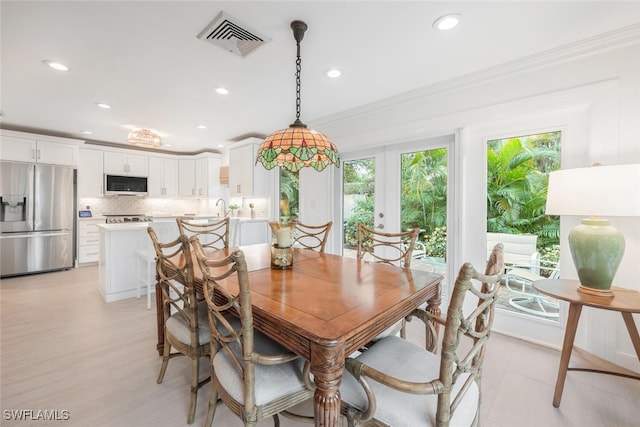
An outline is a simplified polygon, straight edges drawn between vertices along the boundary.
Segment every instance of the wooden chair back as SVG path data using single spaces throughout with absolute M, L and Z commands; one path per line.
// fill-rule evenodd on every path
M 163 317 L 165 321 L 175 312 L 180 314 L 191 328 L 193 345 L 199 345 L 197 331 L 197 310 L 198 300 L 193 282 L 193 265 L 190 247 L 186 236 L 180 236 L 175 240 L 165 243 L 160 242 L 155 231 L 151 226 L 147 230 L 151 239 L 156 257 L 156 273 L 162 294 L 163 306 Z
M 210 222 L 207 220 L 188 220 L 181 218 L 177 218 L 176 220 L 180 234 L 188 239 L 193 236 L 197 236 L 202 245 L 206 248 L 213 249 L 229 248 L 230 234 L 230 219 L 226 217 L 214 222 Z
M 325 224 L 319 225 L 307 225 L 297 221 L 294 230 L 294 245 L 324 253 L 328 237 L 333 223 L 331 220 Z
M 285 397 L 273 398 L 282 400 L 277 403 L 271 404 L 263 403 L 263 408 L 257 408 L 256 397 L 256 365 L 274 365 L 289 362 L 298 358 L 296 354 L 286 352 L 275 354 L 261 354 L 256 348 L 254 340 L 259 333 L 254 331 L 249 278 L 247 267 L 243 251 L 235 250 L 225 258 L 216 260 L 208 259 L 196 235 L 189 239 L 202 274 L 204 295 L 208 308 L 209 323 L 211 331 L 211 357 L 213 361 L 219 352 L 224 352 L 242 379 L 243 398 L 240 402 L 216 380 L 215 368 L 212 370 L 213 382 L 212 396 L 219 395 L 223 402 L 235 413 L 245 420 L 251 419 L 255 421 L 270 412 L 274 415 L 299 402 L 312 396 L 313 391 L 302 388 L 289 399 Z M 237 293 L 232 293 L 219 284 L 234 275 L 238 284 Z M 217 397 L 210 401 L 210 408 L 205 425 L 210 425 L 212 421 Z M 260 333 L 261 342 L 268 338 Z M 305 366 L 305 375 L 309 368 Z M 261 384 L 268 387 L 270 384 Z
M 160 242 L 156 233 L 151 226 L 147 230 L 152 242 L 156 257 L 156 272 L 162 300 L 162 318 L 164 333 L 164 343 L 162 363 L 157 381 L 158 385 L 162 382 L 170 359 L 179 355 L 191 358 L 191 373 L 190 400 L 187 421 L 188 425 L 192 423 L 195 416 L 198 390 L 210 379 L 199 381 L 199 361 L 201 357 L 208 356 L 210 351 L 208 323 L 202 319 L 206 308 L 199 298 L 194 285 L 194 271 L 190 246 L 186 236 L 181 235 L 175 240 L 165 243 Z M 172 353 L 172 348 L 178 351 Z
M 474 390 L 469 396 L 477 406 L 475 413 L 476 421 L 479 416 L 479 405 L 481 398 L 476 394 L 481 390 L 480 385 L 485 349 L 490 336 L 500 284 L 501 274 L 487 275 L 477 272 L 470 263 L 465 263 L 460 269 L 456 280 L 445 320 L 422 309 L 416 309 L 412 314 L 426 323 L 436 322 L 445 324 L 439 363 L 439 375 L 435 378 L 413 379 L 397 378 L 362 362 L 357 358 L 347 358 L 345 367 L 361 385 L 368 401 L 364 409 L 354 407 L 347 404 L 343 405 L 343 411 L 347 416 L 349 425 L 354 426 L 363 424 L 388 425 L 375 419 L 379 404 L 375 389 L 380 392 L 380 386 L 372 387 L 374 382 L 390 388 L 396 392 L 417 395 L 437 395 L 437 405 L 435 417 L 437 427 L 447 427 L 459 404 L 468 407 L 465 401 L 468 393 Z M 384 344 L 403 342 L 399 337 L 388 337 L 364 352 L 362 358 L 366 359 L 367 352 L 375 352 L 376 356 L 371 359 L 378 362 L 381 369 L 391 369 L 380 365 L 405 364 L 415 360 L 421 363 L 434 360 L 430 357 L 418 357 L 414 350 L 406 351 L 411 354 L 411 360 L 404 361 L 396 348 Z M 502 271 L 500 248 L 496 247 L 486 271 Z M 387 401 L 388 396 L 383 393 L 380 397 L 380 406 L 387 404 L 385 413 L 404 410 L 399 407 L 389 408 Z M 464 311 L 466 298 L 475 298 L 478 302 L 467 315 Z M 422 416 L 423 410 L 406 409 L 414 414 L 418 412 Z M 465 336 L 470 341 L 464 345 L 459 345 Z
M 359 223 L 357 231 L 357 255 L 358 259 L 369 259 L 374 262 L 378 262 L 410 267 L 414 248 L 420 229 L 414 228 L 404 232 L 392 233 L 388 233 L 377 231 Z
M 440 378 L 445 389 L 450 392 L 438 395 L 438 420 L 449 420 L 459 401 L 469 389 L 469 382 L 474 381 L 480 386 L 485 351 L 493 324 L 495 312 L 495 305 L 500 287 L 501 273 L 489 276 L 477 272 L 470 263 L 465 263 L 460 270 L 455 284 L 447 314 L 442 344 Z M 476 309 L 465 317 L 463 310 L 464 300 L 471 295 L 479 299 Z M 451 395 L 451 389 L 461 373 L 470 373 L 465 383 L 456 395 Z M 499 251 L 491 251 L 496 263 L 490 262 L 488 269 L 499 271 L 504 267 L 500 265 L 501 256 Z M 465 351 L 458 345 L 464 335 L 474 341 L 472 346 Z M 474 286 L 473 280 L 480 281 L 482 284 L 479 290 Z M 476 325 L 472 329 L 469 325 Z

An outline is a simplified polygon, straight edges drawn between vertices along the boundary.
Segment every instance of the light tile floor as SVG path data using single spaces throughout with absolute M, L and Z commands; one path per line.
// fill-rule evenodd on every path
M 145 297 L 106 304 L 97 292 L 98 267 L 86 267 L 69 271 L 7 279 L 0 281 L 0 401 L 2 412 L 1 426 L 90 426 L 97 427 L 160 426 L 185 426 L 188 400 L 189 362 L 182 358 L 171 360 L 163 384 L 155 384 L 160 362 L 155 348 L 156 338 L 155 310 L 147 310 Z M 640 427 L 640 382 L 612 376 L 577 372 L 569 372 L 561 407 L 556 409 L 551 404 L 560 352 L 494 333 L 486 359 L 483 386 L 482 426 L 487 427 Z M 46 410 L 68 411 L 70 419 L 57 421 L 18 421 L 9 419 L 12 410 Z M 243 424 L 223 406 L 219 406 L 214 423 L 216 427 L 233 427 Z M 194 426 L 202 426 L 209 392 L 206 387 L 200 391 Z M 409 322 L 408 338 L 423 343 L 424 332 L 417 322 Z M 281 417 L 282 427 L 292 427 L 299 424 Z M 266 420 L 258 426 L 272 426 L 272 420 Z M 206 376 L 206 362 L 201 373 Z M 310 404 L 300 409 L 310 411 Z

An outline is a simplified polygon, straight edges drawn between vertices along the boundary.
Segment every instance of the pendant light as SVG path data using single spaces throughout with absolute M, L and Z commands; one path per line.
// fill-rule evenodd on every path
M 337 149 L 328 137 L 317 131 L 309 129 L 300 121 L 300 74 L 301 68 L 300 43 L 308 26 L 303 21 L 292 21 L 291 26 L 297 46 L 296 73 L 296 120 L 288 128 L 276 131 L 267 137 L 259 147 L 258 150 L 256 163 L 260 162 L 266 169 L 271 169 L 277 166 L 283 167 L 292 172 L 296 172 L 305 167 L 311 167 L 321 172 L 328 164 L 334 164 L 339 168 L 339 155 Z

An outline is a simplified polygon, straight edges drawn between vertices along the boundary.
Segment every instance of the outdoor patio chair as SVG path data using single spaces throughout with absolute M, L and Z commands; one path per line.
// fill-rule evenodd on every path
M 536 291 L 533 287 L 533 283 L 538 280 L 549 279 L 556 279 L 560 277 L 560 270 L 555 262 L 540 260 L 536 265 L 517 263 L 507 267 L 504 277 L 505 286 L 510 293 L 517 295 L 509 298 L 509 304 L 513 307 L 527 313 L 550 318 L 559 318 L 559 305 L 557 301 Z

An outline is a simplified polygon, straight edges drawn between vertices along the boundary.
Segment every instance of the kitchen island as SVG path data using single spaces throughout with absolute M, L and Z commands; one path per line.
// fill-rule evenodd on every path
M 99 292 L 107 303 L 129 298 L 136 296 L 141 272 L 146 270 L 141 268 L 142 259 L 137 256 L 137 250 L 148 248 L 151 242 L 147 232 L 148 222 L 138 222 L 134 223 L 112 224 L 98 224 L 100 238 L 99 261 Z
M 149 255 L 153 253 L 151 242 L 147 229 L 150 225 L 155 230 L 161 242 L 168 242 L 177 238 L 178 232 L 175 217 L 154 217 L 153 221 L 109 224 L 103 223 L 97 225 L 100 237 L 99 260 L 99 292 L 107 303 L 138 296 L 138 288 L 144 296 L 147 288 L 146 284 L 148 272 Z M 230 246 L 235 247 L 243 245 L 269 242 L 270 238 L 268 220 L 264 218 L 231 218 L 230 231 Z M 221 218 L 213 216 L 194 216 L 194 219 L 216 221 Z M 146 285 L 140 287 L 141 282 Z

